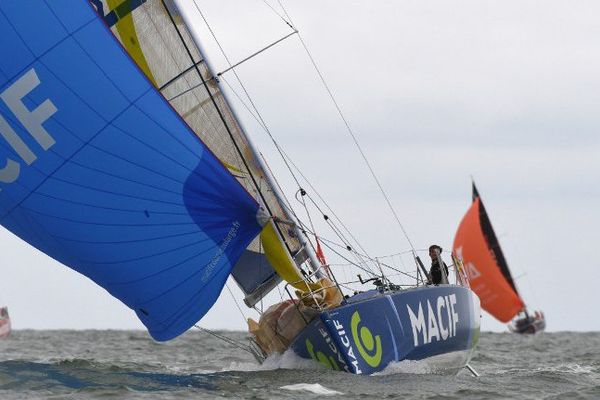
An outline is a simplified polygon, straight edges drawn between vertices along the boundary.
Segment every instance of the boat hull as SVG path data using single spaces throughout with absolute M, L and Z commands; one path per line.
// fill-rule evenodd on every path
M 304 329 L 294 340 L 290 348 L 300 357 L 317 360 L 329 368 L 359 374 L 370 374 L 381 371 L 391 363 L 406 360 L 426 360 L 429 367 L 441 372 L 457 371 L 468 363 L 479 337 L 480 321 L 479 299 L 469 288 L 453 285 L 439 285 L 382 293 L 373 291 L 355 295 L 337 308 L 323 312 Z
M 508 325 L 509 330 L 513 333 L 524 334 L 534 334 L 543 332 L 545 330 L 546 324 L 545 318 L 544 314 L 540 312 L 536 312 L 533 316 L 514 321 Z

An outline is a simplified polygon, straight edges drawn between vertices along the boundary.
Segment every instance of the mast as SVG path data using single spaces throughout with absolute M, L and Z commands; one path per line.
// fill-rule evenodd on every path
M 271 187 L 275 198 L 280 204 L 285 205 L 285 202 L 274 179 L 269 172 L 269 170 L 262 159 L 261 155 L 248 135 L 246 129 L 233 106 L 228 94 L 224 89 L 220 81 L 215 73 L 209 58 L 195 29 L 191 16 L 185 11 L 184 0 L 173 0 L 188 29 L 195 45 L 202 56 L 203 60 L 215 83 L 218 87 L 223 97 L 224 101 L 227 105 L 240 128 L 240 132 L 246 140 L 249 148 L 258 164 L 264 173 L 264 177 Z M 315 253 L 312 248 L 307 242 L 303 233 L 300 228 L 297 220 L 287 207 L 281 206 L 282 210 L 286 219 L 293 222 L 292 228 L 301 246 L 298 254 L 305 252 L 308 256 L 309 265 L 312 271 L 320 278 L 324 276 L 320 268 L 321 264 L 319 263 Z M 295 264 L 300 265 L 294 258 L 293 254 L 289 253 L 289 248 L 286 246 L 289 256 L 293 259 Z M 279 225 L 273 221 L 279 235 L 282 236 Z

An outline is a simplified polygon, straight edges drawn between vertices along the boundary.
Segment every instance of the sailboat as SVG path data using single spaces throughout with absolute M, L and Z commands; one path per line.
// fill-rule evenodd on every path
M 11 322 L 7 307 L 1 307 L 0 310 L 0 339 L 3 339 L 9 337 L 11 332 Z
M 530 313 L 515 283 L 477 188 L 473 181 L 472 188 L 472 204 L 462 220 L 456 233 L 454 243 L 454 251 L 462 261 L 470 282 L 471 287 L 480 298 L 482 308 L 488 312 L 498 320 L 505 323 L 510 322 L 508 326 L 511 332 L 526 334 L 531 334 L 543 331 L 546 325 L 545 317 L 542 311 Z
M 258 321 L 248 320 L 255 355 L 260 359 L 274 352 L 290 351 L 333 368 L 357 374 L 372 374 L 397 361 L 426 359 L 455 371 L 467 365 L 479 335 L 479 300 L 462 279 L 452 284 L 428 285 L 418 278 L 410 288 L 396 285 L 382 272 L 369 271 L 374 288 L 347 295 L 325 261 L 316 238 L 295 215 L 239 119 L 202 47 L 203 39 L 192 29 L 193 17 L 182 0 L 105 0 L 41 1 L 0 1 L 0 111 L 1 157 L 6 160 L 0 172 L 0 222 L 5 228 L 54 259 L 89 278 L 134 311 L 156 341 L 170 341 L 193 327 L 214 304 L 230 276 L 240 286 L 246 306 L 254 307 L 281 283 L 290 297 L 270 307 Z

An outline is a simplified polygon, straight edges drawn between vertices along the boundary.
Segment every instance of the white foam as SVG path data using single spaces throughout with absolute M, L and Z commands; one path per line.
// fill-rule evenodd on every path
M 190 372 L 190 366 L 188 365 L 183 366 L 171 365 L 161 365 L 161 367 L 165 367 L 168 372 L 176 374 L 185 374 Z M 217 372 L 219 372 L 215 370 L 201 369 L 193 369 L 193 373 L 196 374 L 212 374 Z
M 328 396 L 339 395 L 343 395 L 344 393 L 330 389 L 329 389 L 319 384 L 298 383 L 300 384 L 287 385 L 279 388 L 282 389 L 292 391 L 304 391 L 319 395 Z
M 403 374 L 432 374 L 436 372 L 426 360 L 404 360 L 397 362 L 391 362 L 384 370 L 377 372 L 372 375 L 376 376 L 384 375 Z
M 223 367 L 220 372 L 227 372 L 234 371 L 244 372 L 261 371 L 261 365 L 256 362 L 244 362 L 232 361 L 228 367 Z
M 549 373 L 580 374 L 589 374 L 595 372 L 595 367 L 590 365 L 582 365 L 574 363 L 566 363 L 552 366 L 543 366 L 535 368 L 515 368 L 501 369 L 493 373 L 498 374 L 507 374 L 505 373 L 515 374 L 532 373 L 530 372 L 539 373 L 543 373 L 547 372 Z
M 463 350 L 432 356 L 422 360 L 404 360 L 391 363 L 383 370 L 372 375 L 410 374 L 428 374 L 455 375 L 468 362 L 470 351 Z
M 234 371 L 250 372 L 253 371 L 265 371 L 281 369 L 306 370 L 314 370 L 327 369 L 324 365 L 313 360 L 300 357 L 293 350 L 289 349 L 282 354 L 275 353 L 270 356 L 261 364 L 250 362 L 233 362 L 227 367 L 223 368 L 221 372 Z
M 540 367 L 535 369 L 536 372 L 557 372 L 561 373 L 582 374 L 589 374 L 595 371 L 595 367 L 588 365 L 581 365 L 574 363 L 565 363 L 567 364 L 562 364 L 552 367 Z
M 274 354 L 268 357 L 261 366 L 261 370 L 290 369 L 313 370 L 326 369 L 325 366 L 311 359 L 306 359 L 299 356 L 291 349 L 287 349 L 283 354 Z

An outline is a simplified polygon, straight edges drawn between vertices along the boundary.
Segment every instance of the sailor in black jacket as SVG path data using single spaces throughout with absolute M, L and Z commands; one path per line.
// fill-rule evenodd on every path
M 448 284 L 448 268 L 441 258 L 442 248 L 437 245 L 433 245 L 429 247 L 429 254 L 431 258 L 432 262 L 430 272 L 431 282 L 435 285 L 442 284 Z M 442 273 L 442 269 L 440 267 L 440 261 L 443 266 L 445 273 Z

